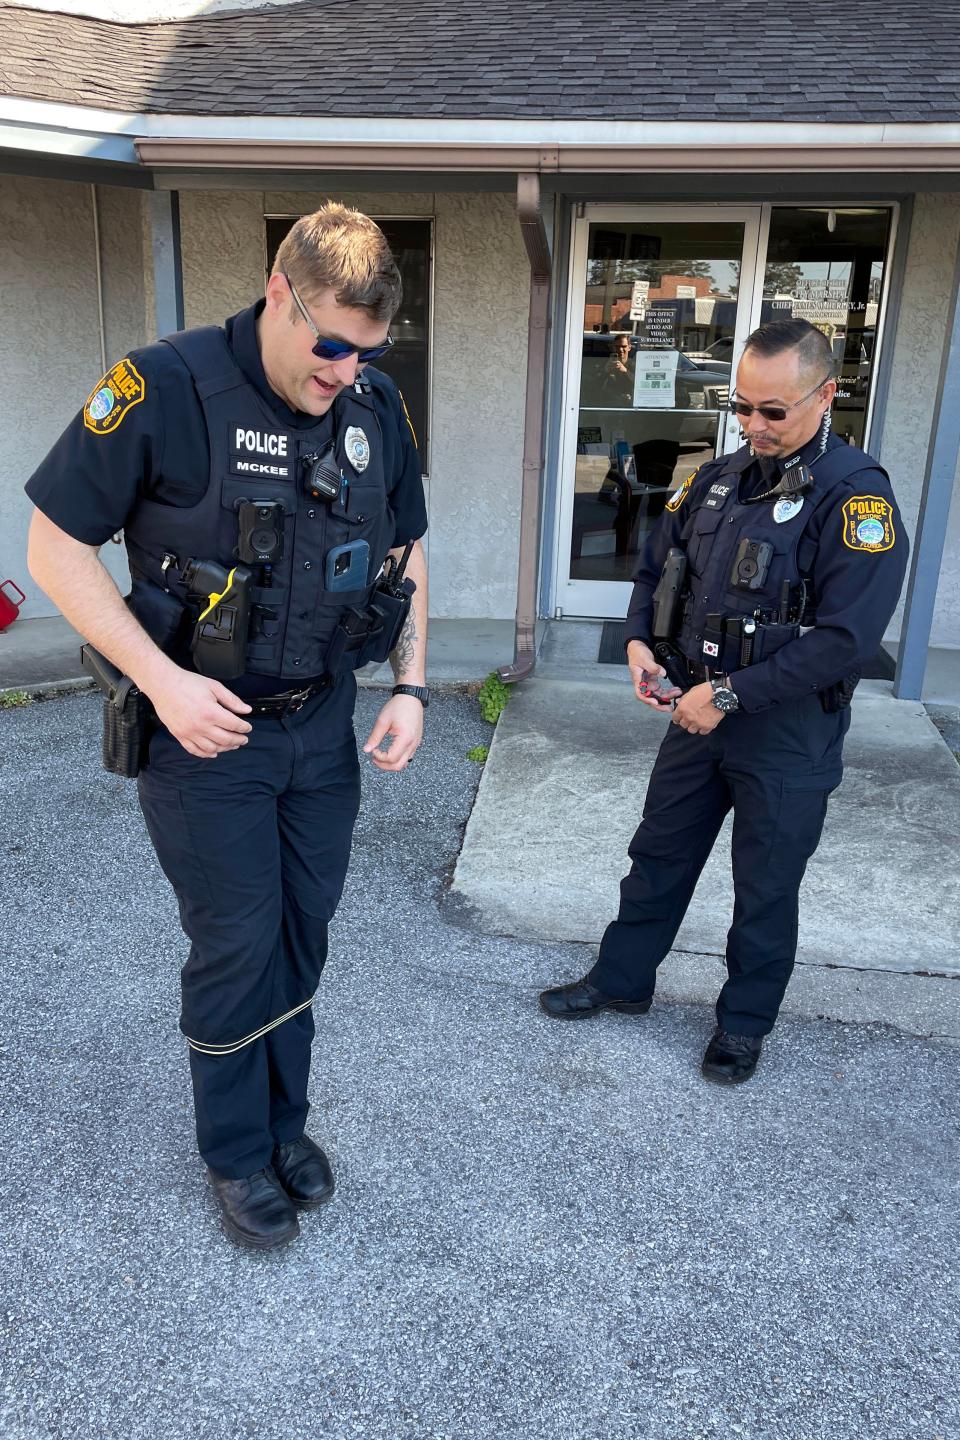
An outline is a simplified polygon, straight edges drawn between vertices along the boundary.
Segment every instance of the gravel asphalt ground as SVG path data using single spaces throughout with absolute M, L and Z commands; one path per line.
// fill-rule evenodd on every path
M 193 1140 L 186 1054 L 177 1026 L 179 969 L 185 950 L 175 906 L 144 835 L 133 787 L 98 770 L 99 701 L 83 694 L 0 712 L 0 788 L 6 1009 L 0 1053 L 3 1253 L 0 1262 L 0 1435 L 6 1440 L 347 1440 L 910 1440 L 960 1437 L 957 1183 L 960 1049 L 888 1030 L 785 1017 L 750 1085 L 728 1092 L 703 1083 L 697 1066 L 712 1023 L 706 1007 L 658 1005 L 647 1017 L 609 1015 L 576 1026 L 553 1023 L 536 1010 L 536 989 L 582 973 L 591 959 L 583 947 L 519 943 L 478 933 L 443 897 L 480 774 L 465 752 L 491 736 L 468 697 L 437 696 L 418 763 L 400 778 L 368 772 L 354 855 L 318 1004 L 310 1131 L 331 1151 L 339 1192 L 283 1253 L 242 1252 L 222 1238 Z M 357 728 L 369 723 L 381 696 L 361 692 Z

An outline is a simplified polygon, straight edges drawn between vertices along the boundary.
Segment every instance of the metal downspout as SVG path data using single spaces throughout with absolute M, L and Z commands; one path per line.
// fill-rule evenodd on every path
M 100 374 L 105 375 L 107 371 L 104 297 L 103 288 L 103 265 L 98 194 L 96 184 L 90 184 L 91 197 L 95 267 L 101 370 Z
M 501 680 L 510 684 L 532 674 L 536 660 L 537 578 L 541 498 L 544 463 L 543 438 L 544 394 L 550 319 L 549 307 L 551 263 L 546 231 L 541 212 L 539 176 L 533 172 L 521 172 L 517 178 L 517 214 L 530 262 L 531 274 L 520 525 L 514 664 L 497 667 Z

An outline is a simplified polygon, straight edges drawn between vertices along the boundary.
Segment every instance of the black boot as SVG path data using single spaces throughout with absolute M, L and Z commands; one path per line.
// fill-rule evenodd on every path
M 279 1183 L 272 1167 L 268 1166 L 248 1177 L 230 1180 L 209 1169 L 210 1180 L 220 1211 L 224 1230 L 231 1239 L 243 1246 L 261 1249 L 273 1248 L 291 1242 L 300 1232 L 295 1208 Z
M 546 990 L 539 995 L 539 1003 L 542 1010 L 552 1018 L 565 1019 L 583 1018 L 610 1009 L 631 1013 L 648 1013 L 653 1000 L 631 1001 L 605 995 L 584 978 L 575 982 Z
M 304 1135 L 297 1140 L 277 1145 L 273 1155 L 273 1167 L 280 1182 L 289 1198 L 297 1205 L 304 1208 L 315 1208 L 327 1202 L 334 1193 L 334 1179 L 328 1159 L 320 1147 Z
M 701 1068 L 703 1077 L 718 1084 L 737 1084 L 747 1080 L 754 1074 L 762 1049 L 763 1037 L 730 1034 L 717 1028 L 706 1049 Z

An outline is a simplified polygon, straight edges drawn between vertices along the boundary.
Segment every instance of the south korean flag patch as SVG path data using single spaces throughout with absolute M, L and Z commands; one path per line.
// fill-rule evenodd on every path
M 371 453 L 369 441 L 363 429 L 355 426 L 351 426 L 346 429 L 345 440 L 345 448 L 346 458 L 356 473 L 361 474 L 366 470 L 370 461 Z

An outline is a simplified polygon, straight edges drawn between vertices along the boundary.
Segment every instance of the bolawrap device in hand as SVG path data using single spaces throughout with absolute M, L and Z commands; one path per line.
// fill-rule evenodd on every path
M 275 565 L 282 559 L 284 544 L 284 506 L 280 500 L 260 500 L 256 501 L 240 500 L 236 506 L 238 517 L 239 536 L 237 552 L 239 559 L 245 564 L 260 564 Z
M 661 705 L 673 708 L 673 703 L 684 693 L 681 687 L 674 684 L 668 676 L 658 676 L 645 670 L 639 688 L 641 694 L 645 697 L 656 701 Z

